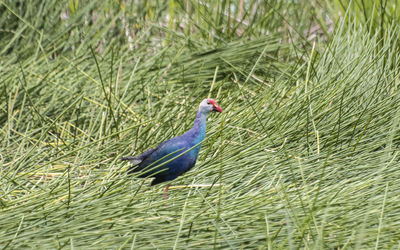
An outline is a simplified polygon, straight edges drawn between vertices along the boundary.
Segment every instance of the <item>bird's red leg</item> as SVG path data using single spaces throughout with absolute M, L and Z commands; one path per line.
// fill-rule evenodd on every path
M 163 194 L 164 199 L 167 199 L 168 195 L 168 192 L 170 184 L 167 184 L 165 189 L 164 196 Z

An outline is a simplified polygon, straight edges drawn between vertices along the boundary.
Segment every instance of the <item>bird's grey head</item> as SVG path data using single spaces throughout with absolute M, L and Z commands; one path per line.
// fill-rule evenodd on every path
M 202 101 L 199 106 L 199 111 L 207 114 L 208 113 L 212 111 L 221 112 L 222 112 L 222 108 L 215 102 L 215 100 L 208 98 Z

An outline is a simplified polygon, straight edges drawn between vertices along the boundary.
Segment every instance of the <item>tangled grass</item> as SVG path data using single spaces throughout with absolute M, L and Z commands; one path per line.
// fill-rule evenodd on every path
M 399 28 L 396 15 L 385 14 L 384 19 L 359 20 L 351 5 L 342 14 L 322 0 L 318 6 L 309 2 L 211 1 L 207 4 L 196 1 L 125 1 L 104 3 L 100 1 L 37 1 L 28 5 L 2 0 L 0 4 L 2 15 L 0 19 L 0 131 L 1 135 L 0 162 L 0 247 L 15 249 L 28 248 L 143 249 L 248 248 L 259 249 L 295 248 L 318 249 L 324 248 L 389 249 L 400 247 L 399 163 L 400 131 Z M 209 117 L 206 137 L 195 169 L 172 182 L 169 200 L 162 199 L 162 186 L 149 187 L 149 181 L 126 175 L 127 164 L 118 160 L 122 155 L 139 153 L 189 129 L 193 122 L 198 103 L 207 96 L 215 98 L 224 109 L 224 114 Z M 299 7 L 309 12 L 299 16 Z

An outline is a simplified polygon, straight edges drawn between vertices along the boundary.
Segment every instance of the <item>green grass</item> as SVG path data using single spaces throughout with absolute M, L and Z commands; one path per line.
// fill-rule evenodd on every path
M 363 17 L 374 8 L 354 3 L 319 1 L 263 1 L 237 1 L 210 1 L 207 6 L 198 1 L 76 1 L 35 1 L 25 6 L 13 1 L 0 0 L 0 202 L 0 247 L 11 249 L 31 248 L 48 249 L 60 248 L 95 249 L 207 249 L 211 248 L 254 249 L 396 249 L 400 248 L 400 184 L 398 180 L 400 155 L 400 64 L 398 16 L 391 3 L 376 2 L 373 19 Z M 168 200 L 162 199 L 164 185 L 149 187 L 150 180 L 125 175 L 128 164 L 119 160 L 120 156 L 138 154 L 173 136 L 181 134 L 192 126 L 198 104 L 206 97 L 215 98 L 225 112 L 209 116 L 206 137 L 195 168 L 172 182 Z

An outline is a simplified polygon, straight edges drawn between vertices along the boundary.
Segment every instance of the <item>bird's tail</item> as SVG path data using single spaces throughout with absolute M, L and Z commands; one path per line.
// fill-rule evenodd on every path
M 140 170 L 140 169 L 137 165 L 141 163 L 143 159 L 139 156 L 128 156 L 124 157 L 121 157 L 121 160 L 128 161 L 133 164 L 133 165 L 129 167 L 128 172 L 128 174 L 131 174 Z
M 133 156 L 128 156 L 124 157 L 121 157 L 121 160 L 133 160 L 137 157 Z
M 143 159 L 140 157 L 131 156 L 127 156 L 125 157 L 121 157 L 121 160 L 129 161 L 134 165 L 136 165 L 142 162 Z

